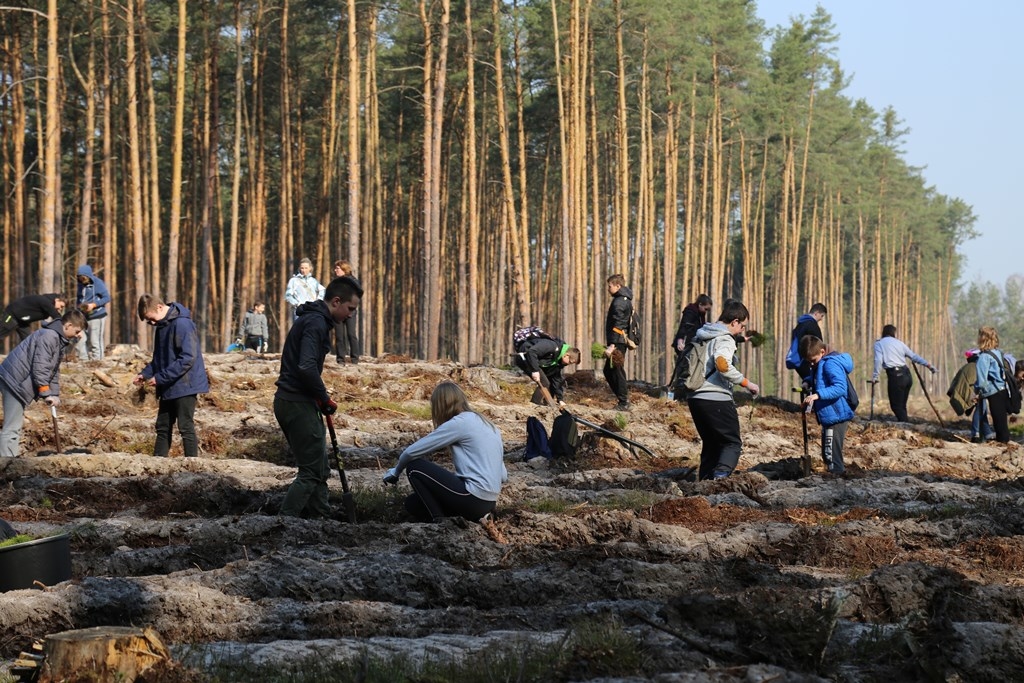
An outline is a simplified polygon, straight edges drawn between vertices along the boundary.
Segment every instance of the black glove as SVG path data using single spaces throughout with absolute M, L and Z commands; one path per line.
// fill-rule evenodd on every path
M 325 401 L 318 401 L 318 405 L 320 410 L 323 415 L 328 416 L 335 414 L 338 408 L 337 403 L 332 399 L 328 399 Z

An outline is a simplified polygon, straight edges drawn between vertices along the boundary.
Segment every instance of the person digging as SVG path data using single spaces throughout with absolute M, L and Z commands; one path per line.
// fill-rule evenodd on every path
M 516 365 L 539 386 L 532 400 L 536 403 L 542 404 L 543 390 L 548 389 L 559 407 L 564 407 L 565 380 L 562 373 L 564 368 L 569 365 L 579 365 L 581 358 L 580 350 L 558 339 L 534 338 L 521 343 L 513 357 Z

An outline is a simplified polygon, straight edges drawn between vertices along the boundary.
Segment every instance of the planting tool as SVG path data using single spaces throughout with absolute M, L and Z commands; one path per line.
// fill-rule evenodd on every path
M 803 400 L 806 394 L 802 388 L 793 387 L 793 391 L 798 392 L 800 397 L 800 409 L 802 424 L 803 448 L 803 454 L 801 461 L 803 476 L 810 476 L 811 472 L 811 461 L 809 451 L 809 438 L 807 420 L 807 415 L 810 409 L 809 407 L 803 405 Z
M 50 408 L 52 418 L 52 422 L 55 441 L 55 450 L 57 454 L 61 454 L 62 452 L 61 442 L 59 433 L 57 415 L 57 409 L 55 405 L 51 405 Z
M 558 403 L 553 397 L 548 389 L 538 382 L 538 389 L 549 406 L 558 409 L 559 407 Z
M 351 523 L 356 523 L 355 504 L 343 465 L 334 425 L 332 415 L 325 415 L 326 422 L 330 436 L 336 468 L 342 483 L 343 493 L 343 506 L 345 510 L 347 521 Z
M 562 407 L 561 412 L 570 416 L 574 421 L 597 431 L 604 436 L 614 439 L 626 445 L 634 456 L 636 455 L 634 448 L 639 448 L 648 454 L 653 457 L 658 457 L 650 449 L 638 442 L 616 433 L 601 426 L 591 422 L 571 413 L 566 409 Z
M 941 427 L 945 428 L 944 423 L 929 394 L 924 380 L 916 363 L 909 363 L 912 365 L 921 385 L 923 391 L 928 402 L 936 416 Z
M 873 420 L 874 416 L 875 398 L 875 391 L 878 381 L 868 381 L 871 386 L 871 390 L 870 413 L 869 420 Z

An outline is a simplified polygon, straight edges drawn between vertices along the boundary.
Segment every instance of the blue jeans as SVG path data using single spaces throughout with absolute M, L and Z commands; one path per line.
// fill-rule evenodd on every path
M 978 402 L 972 414 L 971 437 L 972 439 L 979 436 L 986 440 L 992 438 L 994 434 L 994 429 L 990 426 L 988 418 L 988 401 L 983 398 L 979 398 Z
M 3 416 L 3 427 L 0 433 L 0 457 L 17 457 L 20 453 L 20 438 L 24 422 L 25 407 L 20 402 L 13 391 L 2 381 L 0 381 L 0 394 L 2 394 Z

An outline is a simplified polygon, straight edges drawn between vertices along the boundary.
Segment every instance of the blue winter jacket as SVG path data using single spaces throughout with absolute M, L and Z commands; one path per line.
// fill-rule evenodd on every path
M 57 318 L 31 334 L 14 348 L 0 366 L 0 379 L 14 394 L 22 405 L 27 406 L 33 399 L 59 395 L 59 366 L 63 352 L 73 343 L 64 334 L 63 322 Z
M 851 355 L 847 353 L 830 352 L 824 355 L 814 368 L 814 392 L 820 397 L 812 404 L 820 425 L 829 426 L 854 419 L 854 412 L 847 401 L 848 389 L 848 374 L 854 370 L 854 364 Z
M 976 375 L 975 388 L 978 394 L 983 397 L 988 397 L 1006 389 L 1006 383 L 1003 378 L 1004 360 L 1003 353 L 999 348 L 984 352 L 979 352 L 976 364 Z
M 177 303 L 172 302 L 165 317 L 155 325 L 155 336 L 153 360 L 140 372 L 145 379 L 156 378 L 156 396 L 163 401 L 209 392 L 208 379 L 196 329 L 188 309 Z
M 84 275 L 90 279 L 90 283 L 84 284 L 80 282 L 77 285 L 77 301 L 80 306 L 86 303 L 95 303 L 97 307 L 85 315 L 88 320 L 96 320 L 107 316 L 106 305 L 112 301 L 108 289 L 104 282 L 96 276 L 89 265 L 85 264 L 78 267 L 77 275 Z

